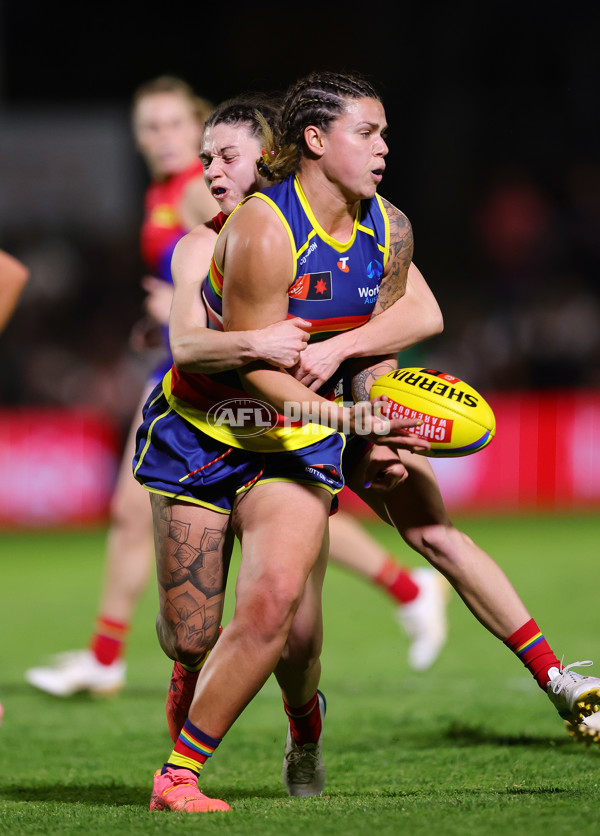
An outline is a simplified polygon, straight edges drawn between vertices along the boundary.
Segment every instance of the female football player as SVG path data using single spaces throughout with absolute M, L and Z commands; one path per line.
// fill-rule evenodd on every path
M 136 476 L 151 491 L 157 539 L 157 559 L 161 605 L 159 636 L 166 651 L 191 667 L 197 659 L 198 634 L 211 629 L 216 639 L 220 613 L 212 597 L 222 583 L 217 568 L 226 545 L 227 520 L 222 517 L 233 510 L 232 525 L 241 540 L 242 562 L 236 588 L 236 611 L 204 666 L 189 717 L 166 766 L 156 775 L 152 808 L 223 809 L 223 802 L 204 798 L 196 788 L 190 798 L 189 770 L 178 766 L 198 766 L 182 743 L 190 734 L 207 753 L 215 747 L 218 733 L 228 727 L 275 667 L 282 653 L 292 620 L 310 626 L 310 647 L 287 646 L 287 652 L 276 668 L 294 726 L 314 725 L 320 714 L 314 683 L 319 682 L 320 596 L 326 553 L 321 548 L 332 496 L 340 488 L 341 450 L 338 426 L 356 423 L 358 412 L 313 395 L 337 426 L 277 428 L 256 440 L 251 432 L 236 434 L 207 420 L 207 407 L 233 391 L 243 395 L 238 379 L 217 374 L 224 367 L 222 347 L 215 340 L 215 359 L 211 377 L 196 372 L 193 358 L 185 362 L 185 339 L 180 342 L 176 309 L 189 314 L 198 302 L 196 286 L 174 304 L 170 328 L 176 366 L 148 402 L 135 461 Z M 367 323 L 378 294 L 368 306 L 357 289 L 366 282 L 369 290 L 383 287 L 389 296 L 405 286 L 413 243 L 404 218 L 392 229 L 373 190 L 365 196 L 370 204 L 351 245 L 334 255 L 347 270 L 340 269 L 348 295 L 320 313 L 311 312 L 311 327 L 322 324 L 330 331 Z M 219 322 L 220 240 L 230 247 L 229 226 L 244 209 L 243 205 L 230 219 L 219 237 L 204 296 L 212 322 Z M 212 157 L 232 156 L 234 166 L 239 160 L 230 140 L 211 143 L 208 139 Z M 197 729 L 194 724 L 197 703 L 214 715 L 206 729 Z M 426 446 L 415 436 L 389 438 L 388 442 L 422 450 Z M 294 713 L 312 688 L 310 718 L 294 718 Z M 214 195 L 228 195 L 226 178 L 210 185 Z M 199 607 L 192 588 L 201 581 L 205 604 Z M 378 419 L 371 414 L 365 418 L 372 435 Z M 232 329 L 225 336 L 233 338 L 250 327 Z M 381 137 L 378 163 L 388 151 Z M 276 544 L 277 535 L 285 530 L 284 549 Z M 195 334 L 210 346 L 211 333 Z M 299 684 L 299 657 L 303 658 L 303 682 Z M 213 567 L 212 583 L 207 582 L 206 567 Z M 213 688 L 221 692 L 216 704 L 210 695 Z M 356 86 L 359 100 L 367 88 Z M 286 317 L 276 317 L 271 326 Z M 255 326 L 269 328 L 258 320 Z M 340 172 L 340 183 L 348 174 Z M 230 684 L 223 690 L 225 676 Z M 311 397 L 311 391 L 298 384 Z

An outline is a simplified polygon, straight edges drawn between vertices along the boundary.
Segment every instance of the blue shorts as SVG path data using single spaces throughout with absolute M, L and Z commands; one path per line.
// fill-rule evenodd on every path
M 134 476 L 148 491 L 161 494 L 206 507 L 221 513 L 230 514 L 237 495 L 260 483 L 280 481 L 290 481 L 323 488 L 334 496 L 344 487 L 341 462 L 345 441 L 343 434 L 335 433 L 307 447 L 274 453 L 262 453 L 228 446 L 199 430 L 170 408 L 159 384 L 150 395 L 143 409 L 143 421 L 137 432 L 136 449 L 133 461 Z
M 345 481 L 349 480 L 358 464 L 366 454 L 373 446 L 373 442 L 360 436 L 354 435 L 346 435 L 346 445 L 343 453 L 342 462 L 342 470 Z

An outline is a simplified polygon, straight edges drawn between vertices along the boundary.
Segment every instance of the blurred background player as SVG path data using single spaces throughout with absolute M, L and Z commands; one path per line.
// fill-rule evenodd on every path
M 132 123 L 136 144 L 146 163 L 151 179 L 145 198 L 145 209 L 141 235 L 141 252 L 152 275 L 144 278 L 143 286 L 147 293 L 145 306 L 149 316 L 134 328 L 135 344 L 150 348 L 156 345 L 156 330 L 161 329 L 165 352 L 164 361 L 154 371 L 141 396 L 138 410 L 132 420 L 132 429 L 126 441 L 119 476 L 111 504 L 111 519 L 107 540 L 104 584 L 89 649 L 59 654 L 49 667 L 34 668 L 26 671 L 26 678 L 32 685 L 57 696 L 68 696 L 82 689 L 97 693 L 111 693 L 121 688 L 125 680 L 124 648 L 135 606 L 146 586 L 152 565 L 152 517 L 147 495 L 131 475 L 135 431 L 141 418 L 141 408 L 152 388 L 172 363 L 168 342 L 167 322 L 171 295 L 171 256 L 177 241 L 193 227 L 211 218 L 217 212 L 217 205 L 207 189 L 198 155 L 204 122 L 212 109 L 211 103 L 198 97 L 184 80 L 168 76 L 162 76 L 144 84 L 133 94 Z
M 104 585 L 95 625 L 88 649 L 60 653 L 46 666 L 29 669 L 24 676 L 31 685 L 61 698 L 82 691 L 110 695 L 124 686 L 126 641 L 137 602 L 145 589 L 153 563 L 152 518 L 147 494 L 131 476 L 135 429 L 140 422 L 141 408 L 151 390 L 172 364 L 167 327 L 172 295 L 171 258 L 176 243 L 185 233 L 216 215 L 220 208 L 207 189 L 198 155 L 203 123 L 213 109 L 207 101 L 198 98 L 185 82 L 165 75 L 138 88 L 133 99 L 133 128 L 136 141 L 153 179 L 145 199 L 145 217 L 141 234 L 142 254 L 153 275 L 144 277 L 142 284 L 147 293 L 145 305 L 149 317 L 134 328 L 137 345 L 154 346 L 157 327 L 161 329 L 166 358 L 154 372 L 144 391 L 124 451 L 121 468 L 111 507 L 111 522 L 108 534 Z M 439 574 L 427 566 L 413 571 L 401 565 L 348 512 L 341 510 L 330 521 L 330 559 L 365 577 L 385 591 L 397 606 L 398 620 L 409 638 L 408 664 L 415 670 L 426 670 L 438 656 L 447 638 L 446 604 L 448 586 Z

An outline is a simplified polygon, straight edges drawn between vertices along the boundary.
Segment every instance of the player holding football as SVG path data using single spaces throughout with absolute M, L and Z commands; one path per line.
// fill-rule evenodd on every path
M 391 512 L 411 544 L 447 575 L 479 620 L 517 652 L 562 713 L 574 718 L 587 713 L 600 698 L 600 679 L 580 676 L 562 668 L 538 630 L 531 637 L 532 621 L 504 574 L 489 557 L 451 526 L 427 463 L 404 454 L 400 460 L 416 483 L 415 496 L 411 496 L 410 480 L 395 488 L 404 487 L 405 516 L 398 508 L 398 494 L 373 505 Z M 268 662 L 256 647 L 256 625 L 247 624 L 248 633 L 239 629 L 246 610 L 239 600 L 253 588 L 253 577 L 270 545 L 261 536 L 260 502 L 255 491 L 268 489 L 257 485 L 243 495 L 244 509 L 237 505 L 235 522 L 242 532 L 242 547 L 249 535 L 250 545 L 249 567 L 238 592 L 238 629 L 227 628 L 198 681 L 189 717 L 168 763 L 156 777 L 152 807 L 195 810 L 228 809 L 224 803 L 205 798 L 197 789 L 195 775 L 218 744 L 220 733 L 226 730 L 268 674 Z M 299 118 L 303 134 L 285 137 L 300 153 L 299 178 L 311 213 L 320 214 L 335 231 L 346 230 L 343 210 L 335 216 L 320 199 L 319 179 L 324 173 L 340 209 L 357 203 L 347 199 L 367 190 L 367 171 L 372 174 L 370 182 L 378 182 L 383 165 L 360 169 L 356 163 L 383 159 L 387 150 L 381 135 L 383 111 L 377 96 L 370 91 L 357 96 L 349 79 L 329 76 L 306 79 L 290 94 L 287 113 Z M 259 266 L 264 258 L 253 261 L 255 245 L 261 252 L 258 229 L 269 229 L 267 253 L 275 274 L 287 275 L 286 240 L 272 217 L 262 209 L 236 213 L 217 246 L 213 290 L 219 290 L 220 280 L 216 265 L 227 254 L 222 286 L 225 292 L 223 317 L 234 333 L 254 316 L 264 328 L 272 315 L 274 324 L 280 319 L 278 278 L 265 298 L 261 284 L 266 279 Z M 285 400 L 310 400 L 310 393 L 302 392 L 291 379 L 275 369 L 259 367 L 240 372 L 250 391 L 264 397 L 281 410 Z M 194 529 L 192 518 L 178 503 L 158 501 L 154 503 L 157 527 L 164 530 L 159 566 L 168 566 L 169 537 L 181 543 L 175 532 Z M 295 754 L 305 761 L 313 761 L 313 775 L 322 772 L 320 753 L 322 703 L 315 690 L 305 705 L 301 724 L 311 717 L 304 743 L 295 746 Z M 308 614 L 305 635 L 300 624 L 293 640 L 306 647 L 312 633 L 317 654 L 320 641 L 314 601 L 306 603 L 306 594 L 313 598 L 320 584 L 309 584 L 297 614 Z M 276 629 L 265 656 L 273 661 L 273 645 L 280 646 L 290 628 L 287 620 Z M 289 633 L 283 662 L 300 673 L 302 652 L 294 659 Z M 361 475 L 354 480 L 357 488 L 373 470 L 373 456 L 363 458 Z M 216 706 L 229 688 L 228 669 L 235 669 L 236 685 L 223 704 Z M 310 680 L 318 683 L 318 665 L 304 668 L 304 685 Z M 232 284 L 233 315 L 227 318 L 228 276 Z M 362 385 L 366 390 L 369 376 L 382 374 L 382 366 L 362 376 Z M 177 584 L 171 570 L 164 573 L 161 582 Z M 260 618 L 270 617 L 269 603 L 255 590 L 266 611 Z M 237 261 L 240 246 L 245 258 L 238 278 Z M 176 650 L 181 657 L 191 653 L 192 643 Z M 301 719 L 294 710 L 288 711 L 292 726 Z M 255 651 L 263 661 L 257 666 L 249 661 Z M 360 135 L 365 142 L 366 154 L 356 144 Z M 281 292 L 286 296 L 290 280 L 282 282 Z M 309 108 L 317 103 L 321 109 L 319 115 Z M 288 531 L 294 534 L 294 524 L 290 518 Z M 164 416 L 155 413 L 154 426 Z M 254 222 L 259 223 L 255 235 L 251 232 Z M 332 407 L 329 415 L 335 419 L 336 409 Z M 219 541 L 214 528 L 212 543 Z M 305 544 L 295 541 L 298 552 Z M 282 661 L 276 667 L 281 678 Z M 201 414 L 193 417 L 201 423 Z
M 165 650 L 191 668 L 197 659 L 199 629 L 203 624 L 215 640 L 220 612 L 214 595 L 221 556 L 227 550 L 223 514 L 233 508 L 232 524 L 242 543 L 242 560 L 236 588 L 237 603 L 233 620 L 226 627 L 205 664 L 185 726 L 163 771 L 156 774 L 152 809 L 226 809 L 225 803 L 205 798 L 197 789 L 191 798 L 188 766 L 200 769 L 193 750 L 204 760 L 216 748 L 220 731 L 229 726 L 275 668 L 294 731 L 310 751 L 309 739 L 317 733 L 322 705 L 316 693 L 320 667 L 321 619 L 320 595 L 326 552 L 321 547 L 333 492 L 339 489 L 340 458 L 339 435 L 333 427 L 279 428 L 262 436 L 258 445 L 250 434 L 243 442 L 226 428 L 226 444 L 221 443 L 216 428 L 206 420 L 205 405 L 209 399 L 218 402 L 229 389 L 222 376 L 210 378 L 192 370 L 195 361 L 185 358 L 185 342 L 178 333 L 177 314 L 188 321 L 194 334 L 193 305 L 199 306 L 198 284 L 182 288 L 179 301 L 174 300 L 171 332 L 174 354 L 179 365 L 150 398 L 139 435 L 136 475 L 153 494 L 160 596 L 159 636 Z M 354 316 L 367 323 L 370 312 L 358 293 L 349 293 L 360 275 L 362 281 L 361 259 L 385 258 L 388 244 L 399 257 L 406 244 L 399 235 L 385 235 L 386 219 L 373 193 L 371 214 L 363 218 L 354 250 L 356 266 L 346 278 L 349 298 L 337 300 L 338 320 L 344 323 Z M 212 321 L 218 317 L 221 256 L 219 243 L 233 244 L 227 230 L 246 206 L 239 208 L 220 235 L 204 295 Z M 357 411 L 342 408 L 296 384 L 325 407 L 336 422 L 356 421 Z M 214 141 L 207 139 L 213 157 L 239 161 L 230 141 Z M 399 258 L 389 260 L 386 275 L 404 286 L 409 263 Z M 195 715 L 206 710 L 212 715 L 207 729 L 197 728 Z M 422 449 L 422 443 L 409 435 L 388 441 Z M 320 315 L 310 312 L 315 327 L 326 323 L 331 304 Z M 215 372 L 223 367 L 222 349 L 215 343 Z M 248 328 L 235 328 L 220 337 L 241 338 Z M 286 532 L 286 552 L 277 547 L 276 539 L 281 530 Z M 224 177 L 213 185 L 213 193 L 226 194 Z M 282 324 L 278 316 L 271 325 L 256 322 L 267 329 Z M 198 334 L 206 349 L 211 333 Z M 260 145 L 253 135 L 254 157 L 260 153 Z M 378 162 L 387 150 L 381 138 Z M 238 378 L 230 382 L 234 391 L 240 391 Z M 295 299 L 297 309 L 304 309 L 304 301 Z M 308 325 L 292 318 L 287 324 Z M 188 449 L 194 455 L 184 464 Z M 298 714 L 308 700 L 310 708 Z M 383 274 L 372 277 L 374 286 Z

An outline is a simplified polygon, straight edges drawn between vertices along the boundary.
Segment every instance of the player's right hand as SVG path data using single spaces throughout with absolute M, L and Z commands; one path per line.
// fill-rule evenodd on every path
M 381 412 L 381 403 L 388 399 L 385 395 L 369 401 L 358 402 L 350 409 L 351 433 L 363 436 L 378 445 L 385 445 L 393 449 L 403 449 L 415 452 L 422 453 L 430 449 L 430 445 L 428 441 L 409 431 L 423 424 L 421 420 L 399 418 L 389 419 Z
M 305 348 L 309 340 L 311 323 L 299 317 L 289 319 L 274 323 L 259 331 L 253 332 L 257 341 L 257 356 L 274 366 L 281 368 L 290 368 L 298 363 L 301 353 Z

